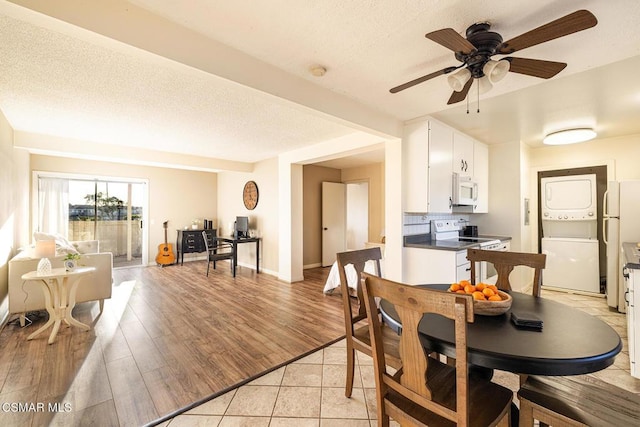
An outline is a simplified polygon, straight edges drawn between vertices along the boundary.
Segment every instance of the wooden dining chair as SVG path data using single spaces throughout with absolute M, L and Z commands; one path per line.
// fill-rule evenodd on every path
M 592 426 L 631 426 L 640 425 L 640 396 L 634 393 L 588 375 L 576 375 L 578 376 L 555 377 L 529 376 L 518 392 L 520 403 L 520 415 L 519 426 L 524 427 L 533 427 L 535 419 L 542 425 L 581 427 Z
M 496 285 L 499 289 L 508 291 L 512 289 L 509 279 L 510 274 L 516 266 L 526 266 L 534 269 L 533 288 L 532 294 L 537 297 L 540 296 L 542 281 L 542 271 L 545 267 L 546 263 L 546 254 L 528 253 L 505 251 L 498 251 L 475 249 L 467 249 L 467 258 L 471 263 L 471 282 L 475 285 L 476 270 L 478 262 L 488 262 L 493 264 L 498 274 Z
M 478 380 L 468 375 L 467 356 L 467 324 L 474 321 L 473 302 L 472 296 L 416 287 L 394 282 L 365 273 L 363 289 L 372 342 L 376 390 L 377 417 L 379 426 L 389 426 L 389 416 L 403 426 L 408 425 L 430 426 L 434 425 L 483 426 L 508 426 L 510 422 L 510 411 L 513 395 L 511 390 L 487 380 Z M 435 313 L 453 320 L 456 350 L 455 366 L 451 366 L 427 355 L 419 338 L 418 327 L 425 313 Z M 401 351 L 402 368 L 394 374 L 387 371 L 382 344 L 382 330 L 376 307 L 375 298 L 381 298 L 393 304 L 402 322 Z
M 210 264 L 213 263 L 213 268 L 216 269 L 216 261 L 230 259 L 231 268 L 233 277 L 236 277 L 236 267 L 234 263 L 235 256 L 234 255 L 234 246 L 232 240 L 214 236 L 209 238 L 206 231 L 202 231 L 202 235 L 208 259 L 207 260 L 207 278 L 209 275 Z
M 372 356 L 371 344 L 363 297 L 361 282 L 361 276 L 364 271 L 367 261 L 372 261 L 376 275 L 381 276 L 380 261 L 382 257 L 380 247 L 374 247 L 365 249 L 345 252 L 336 254 L 340 280 L 340 286 L 343 302 L 346 333 L 347 357 L 347 370 L 345 392 L 345 397 L 350 397 L 352 393 L 355 367 L 355 351 L 357 350 L 367 355 Z M 399 337 L 396 332 L 387 327 L 383 328 L 384 347 L 389 356 L 388 361 L 393 368 L 400 368 L 400 363 L 398 349 Z M 354 276 L 348 273 L 349 265 L 353 267 L 355 271 L 355 291 L 351 291 L 348 279 Z M 352 303 L 357 304 L 357 312 L 353 311 Z

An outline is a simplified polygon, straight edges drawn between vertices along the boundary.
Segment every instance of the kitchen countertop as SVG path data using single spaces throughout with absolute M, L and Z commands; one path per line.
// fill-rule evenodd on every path
M 417 234 L 419 235 L 404 236 L 404 247 L 420 248 L 424 249 L 447 250 L 456 251 L 479 247 L 479 242 L 472 242 L 458 241 L 454 239 L 448 240 L 432 240 L 430 234 Z M 511 240 L 511 237 L 490 235 L 478 235 L 479 238 L 504 241 Z M 460 236 L 463 238 L 466 236 Z
M 640 269 L 640 247 L 640 243 L 634 243 L 626 242 L 622 244 L 623 248 L 623 252 L 625 257 L 626 262 L 625 267 L 629 269 L 636 269 L 636 270 Z

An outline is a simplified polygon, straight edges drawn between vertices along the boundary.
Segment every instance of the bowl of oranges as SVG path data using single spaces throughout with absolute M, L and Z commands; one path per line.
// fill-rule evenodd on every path
M 494 316 L 502 314 L 506 312 L 510 309 L 512 302 L 512 298 L 509 294 L 498 289 L 495 285 L 482 283 L 475 285 L 465 279 L 457 283 L 453 283 L 447 291 L 458 293 L 472 295 L 474 300 L 474 313 L 482 315 Z

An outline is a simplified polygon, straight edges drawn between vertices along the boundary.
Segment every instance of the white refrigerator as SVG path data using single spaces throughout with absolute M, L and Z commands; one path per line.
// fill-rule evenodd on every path
M 625 282 L 622 275 L 622 269 L 624 262 L 624 257 L 622 253 L 622 242 L 640 242 L 640 180 L 619 181 L 608 182 L 608 188 L 604 195 L 603 208 L 603 234 L 607 250 L 607 302 L 610 307 L 617 308 L 621 312 L 626 312 L 625 291 Z

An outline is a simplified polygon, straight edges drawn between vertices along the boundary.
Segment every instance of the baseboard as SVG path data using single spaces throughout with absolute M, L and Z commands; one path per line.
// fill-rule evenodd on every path
M 322 267 L 322 264 L 320 263 L 314 263 L 312 264 L 308 264 L 303 266 L 303 269 L 308 269 Z

